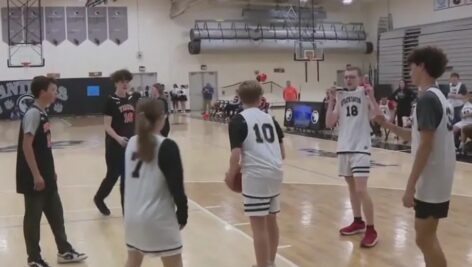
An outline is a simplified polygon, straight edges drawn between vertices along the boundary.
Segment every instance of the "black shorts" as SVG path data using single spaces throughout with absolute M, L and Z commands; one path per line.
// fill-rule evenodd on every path
M 437 219 L 446 218 L 448 215 L 449 205 L 449 201 L 441 203 L 431 203 L 425 202 L 415 199 L 415 207 L 414 205 L 415 213 L 415 217 L 421 219 L 426 219 L 432 216 L 433 218 Z

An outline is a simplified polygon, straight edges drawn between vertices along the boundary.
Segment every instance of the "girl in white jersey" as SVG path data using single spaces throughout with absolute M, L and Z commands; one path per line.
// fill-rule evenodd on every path
M 404 139 L 412 141 L 412 154 L 414 159 L 412 168 L 403 198 L 403 206 L 415 209 L 415 217 L 416 243 L 423 253 L 426 267 L 447 267 L 446 258 L 442 250 L 436 233 L 438 227 L 439 219 L 448 217 L 448 213 L 455 167 L 455 150 L 452 124 L 454 116 L 453 110 L 444 95 L 436 86 L 436 80 L 444 73 L 448 61 L 446 56 L 440 49 L 432 47 L 414 49 L 407 61 L 411 69 L 410 74 L 413 82 L 419 89 L 419 98 L 413 113 L 412 129 L 398 127 L 386 121 L 384 117 L 380 115 L 376 116 L 376 120 L 384 127 L 391 130 Z
M 144 254 L 161 257 L 164 267 L 183 267 L 181 254 L 182 246 L 180 231 L 186 224 L 188 215 L 187 198 L 184 191 L 182 164 L 177 144 L 173 141 L 163 137 L 159 134 L 164 124 L 166 115 L 163 102 L 157 99 L 146 99 L 139 104 L 137 110 L 137 136 L 133 136 L 129 141 L 125 156 L 125 181 L 126 185 L 124 222 L 125 226 L 125 238 L 128 249 L 128 259 L 125 267 L 137 267 L 141 266 Z

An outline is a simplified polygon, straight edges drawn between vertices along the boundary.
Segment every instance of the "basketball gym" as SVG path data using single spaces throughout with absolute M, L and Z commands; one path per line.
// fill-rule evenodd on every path
M 446 72 L 438 79 L 438 88 L 448 90 L 452 73 L 459 73 L 461 83 L 472 89 L 472 1 L 462 0 L 132 0 L 6 0 L 0 2 L 2 37 L 0 44 L 0 162 L 2 185 L 0 192 L 0 266 L 13 267 L 28 266 L 23 232 L 24 200 L 16 191 L 16 171 L 18 135 L 22 117 L 33 101 L 30 91 L 31 80 L 40 74 L 58 80 L 57 100 L 47 109 L 51 123 L 52 141 L 58 187 L 62 202 L 67 237 L 77 250 L 87 254 L 87 260 L 71 266 L 106 267 L 125 266 L 127 254 L 118 184 L 106 200 L 111 216 L 102 216 L 94 204 L 94 195 L 106 172 L 103 109 L 106 97 L 115 90 L 109 75 L 118 69 L 127 69 L 134 74 L 129 90 L 144 96 L 156 82 L 164 85 L 167 97 L 176 85 L 187 100 L 171 105 L 169 137 L 178 144 L 183 162 L 185 189 L 188 199 L 188 223 L 182 231 L 183 265 L 187 267 L 249 267 L 255 264 L 252 234 L 249 219 L 244 213 L 241 195 L 230 191 L 223 180 L 229 165 L 230 148 L 228 134 L 228 122 L 235 111 L 225 109 L 233 100 L 242 81 L 258 79 L 263 89 L 268 111 L 284 129 L 286 154 L 278 220 L 280 239 L 275 265 L 279 267 L 426 267 L 421 251 L 415 244 L 414 210 L 403 207 L 402 198 L 413 163 L 409 144 L 383 129 L 378 136 L 372 134 L 371 165 L 368 186 L 375 208 L 375 225 L 379 235 L 378 245 L 368 249 L 359 247 L 361 236 L 341 236 L 338 229 L 352 222 L 352 212 L 346 182 L 338 176 L 336 146 L 336 129 L 325 129 L 323 107 L 327 89 L 344 85 L 344 72 L 352 66 L 360 67 L 373 86 L 377 100 L 389 98 L 402 80 L 415 92 L 406 58 L 415 48 L 429 46 L 441 48 L 448 57 Z M 472 231 L 469 223 L 472 219 L 472 151 L 466 143 L 466 150 L 458 151 L 448 218 L 440 221 L 437 234 L 450 267 L 472 267 Z M 53 266 L 60 266 L 54 261 L 57 251 L 55 241 L 47 220 L 43 215 L 41 226 L 41 254 Z M 203 112 L 202 88 L 209 83 L 214 89 L 211 108 Z M 285 101 L 283 93 L 289 83 L 297 90 L 299 101 Z M 145 257 L 142 267 L 163 266 L 159 258 Z

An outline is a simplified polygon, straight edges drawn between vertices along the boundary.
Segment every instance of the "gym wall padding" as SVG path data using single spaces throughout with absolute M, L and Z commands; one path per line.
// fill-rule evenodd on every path
M 379 83 L 384 84 L 397 84 L 402 75 L 403 53 L 403 39 L 408 29 L 417 28 L 422 29 L 418 39 L 419 47 L 430 46 L 435 46 L 441 48 L 447 55 L 449 61 L 448 66 L 450 70 L 439 79 L 439 83 L 444 84 L 448 83 L 448 79 L 451 72 L 456 72 L 460 74 L 462 80 L 468 87 L 472 87 L 472 18 L 462 19 L 398 29 L 381 34 L 379 49 L 380 49 L 379 64 Z
M 58 79 L 58 94 L 56 102 L 49 107 L 48 112 L 51 115 L 73 115 L 80 116 L 85 115 L 102 114 L 105 101 L 107 96 L 114 91 L 114 87 L 109 78 L 77 78 L 73 79 Z M 19 80 L 17 81 L 0 81 L 0 119 L 16 119 L 20 118 L 27 108 L 33 102 L 30 90 L 31 80 Z M 88 87 L 96 87 L 100 88 L 98 96 L 88 96 Z

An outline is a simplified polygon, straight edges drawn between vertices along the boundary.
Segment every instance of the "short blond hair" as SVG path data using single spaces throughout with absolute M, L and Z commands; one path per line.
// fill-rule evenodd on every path
M 263 94 L 263 91 L 261 86 L 259 82 L 254 80 L 248 80 L 250 81 L 245 81 L 240 84 L 238 91 L 240 97 L 243 104 L 255 104 L 260 98 Z

